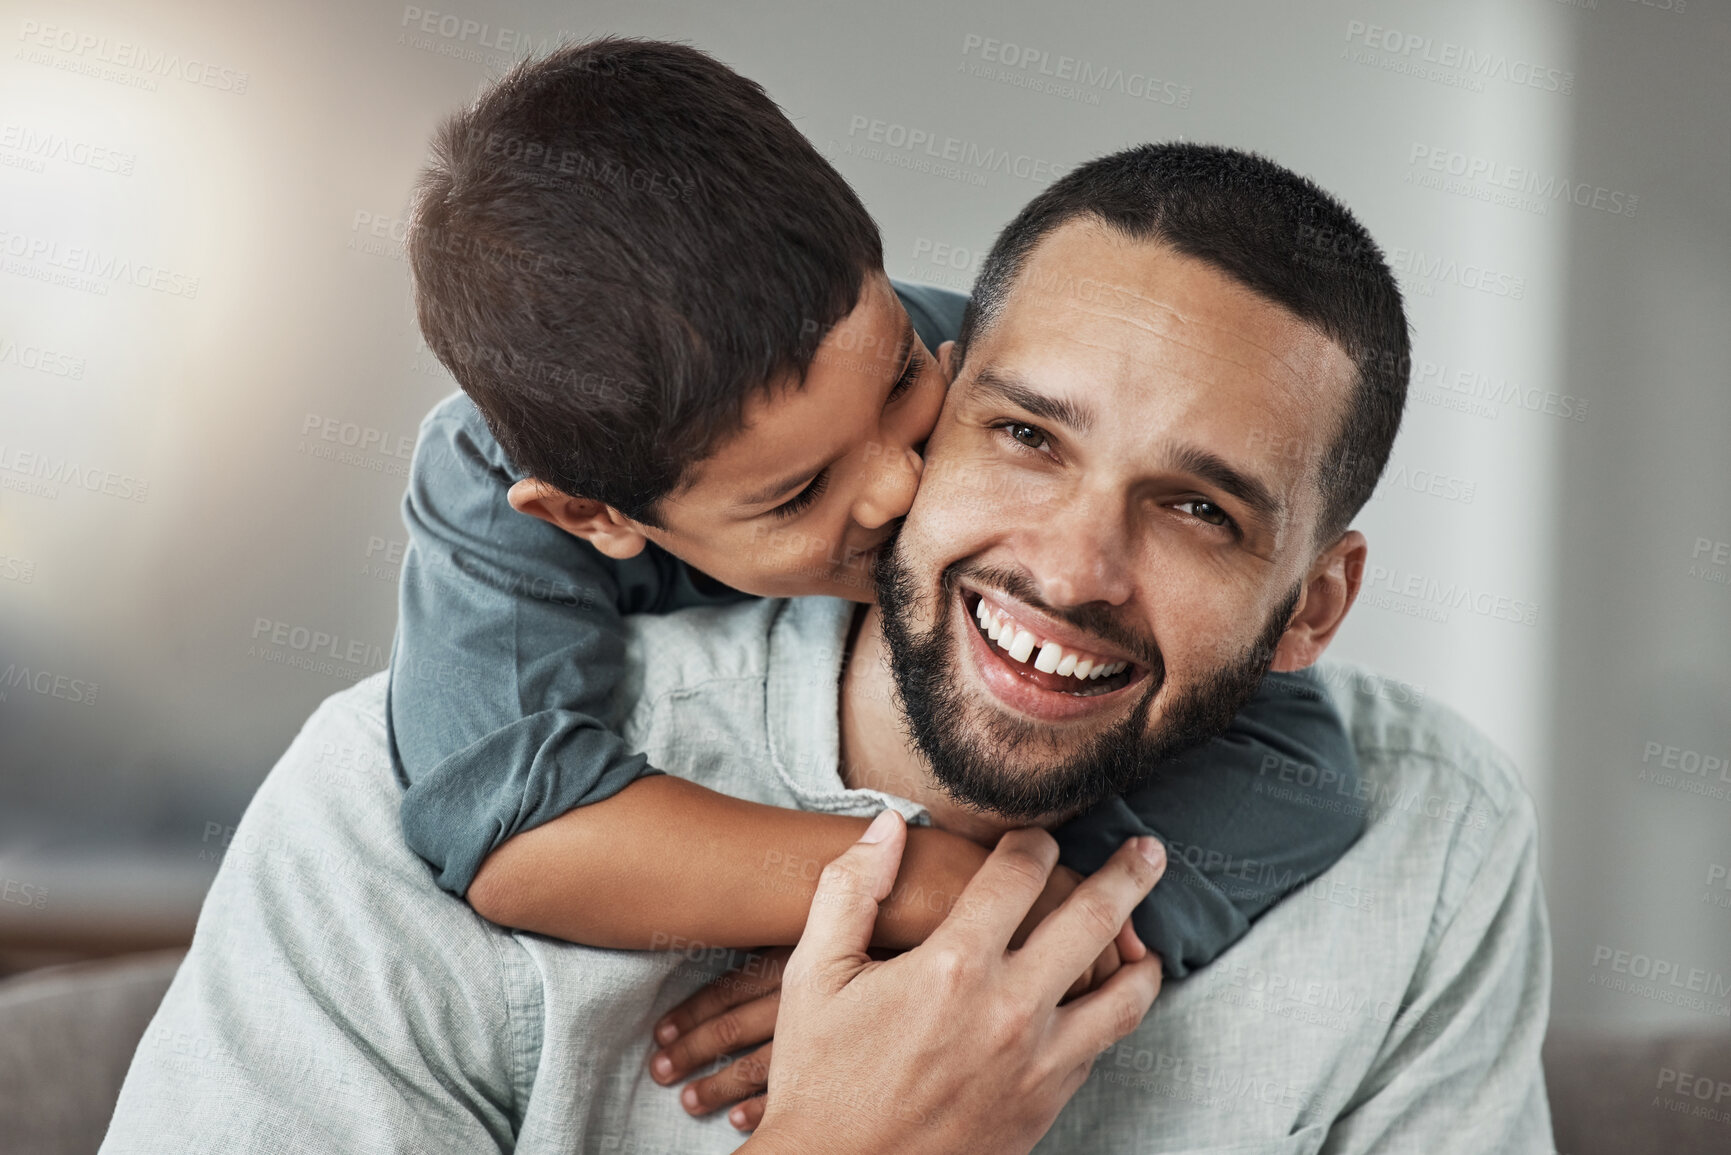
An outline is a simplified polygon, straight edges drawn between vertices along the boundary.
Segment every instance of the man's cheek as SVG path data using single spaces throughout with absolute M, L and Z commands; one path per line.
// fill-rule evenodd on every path
M 1002 455 L 987 448 L 977 447 L 970 453 L 951 453 L 927 463 L 916 504 L 928 507 L 921 513 L 944 518 L 971 517 L 1015 520 L 1006 524 L 1025 524 L 1061 513 L 1061 489 L 1056 479 L 1003 460 Z
M 1196 671 L 1214 670 L 1239 655 L 1255 636 L 1262 618 L 1252 606 L 1255 591 L 1249 587 L 1243 574 L 1208 552 L 1182 548 L 1178 542 L 1156 542 L 1144 549 L 1138 561 L 1139 576 L 1137 598 L 1147 608 L 1149 632 L 1159 643 L 1169 678 L 1188 682 Z

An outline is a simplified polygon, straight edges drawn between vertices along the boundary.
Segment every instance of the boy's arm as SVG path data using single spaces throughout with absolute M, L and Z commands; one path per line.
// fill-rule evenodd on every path
M 468 892 L 473 909 L 499 924 L 593 946 L 621 949 L 668 949 L 680 940 L 712 946 L 746 948 L 798 943 L 823 867 L 857 841 L 870 820 L 782 808 L 735 798 L 673 776 L 659 774 L 512 838 L 489 857 Z M 930 827 L 910 827 L 903 866 L 891 895 L 881 906 L 874 944 L 904 950 L 920 943 L 941 921 L 990 852 L 965 838 Z
M 515 837 L 574 809 L 612 797 L 642 776 L 660 776 L 640 755 L 630 753 L 615 731 L 634 690 L 624 679 L 622 615 L 741 598 L 650 545 L 639 557 L 615 563 L 561 530 L 511 509 L 505 495 L 516 473 L 471 402 L 459 394 L 442 403 L 424 423 L 403 508 L 411 539 L 404 564 L 387 715 L 393 757 L 408 784 L 401 812 L 408 845 L 433 865 L 441 887 L 464 896 L 489 856 Z M 892 282 L 922 339 L 932 348 L 957 336 L 967 297 L 935 287 Z M 491 918 L 506 911 L 483 909 L 492 896 L 539 894 L 545 875 L 537 857 L 512 854 L 493 872 L 477 909 Z M 927 893 L 959 893 L 972 870 L 928 879 Z M 575 873 L 559 871 L 575 884 L 566 897 L 590 901 L 596 893 Z M 922 833 L 909 846 L 917 861 L 931 837 Z M 749 864 L 753 844 L 739 842 L 742 864 Z M 852 839 L 843 839 L 821 861 L 840 853 Z M 573 818 L 569 830 L 589 826 Z
M 588 802 L 607 797 L 653 769 L 614 732 L 626 700 L 622 614 L 742 597 L 720 585 L 700 590 L 687 568 L 652 546 L 628 562 L 613 562 L 573 535 L 511 508 L 506 495 L 516 473 L 470 401 L 459 393 L 438 406 L 423 423 L 402 510 L 410 537 L 401 568 L 399 623 L 391 663 L 387 716 L 392 757 L 407 785 L 400 813 L 407 844 L 432 865 L 440 887 L 463 896 L 485 857 L 511 836 Z
M 1162 880 L 1137 909 L 1132 921 L 1142 942 L 1162 956 L 1167 975 L 1180 978 L 1211 961 L 1244 935 L 1262 913 L 1333 865 L 1359 837 L 1367 823 L 1364 805 L 1358 795 L 1359 768 L 1350 737 L 1325 691 L 1310 672 L 1268 674 L 1225 733 L 1163 763 L 1141 786 L 1101 805 L 1054 832 L 1061 849 L 1060 862 L 1085 875 L 1099 868 L 1127 836 L 1152 833 L 1168 846 L 1168 867 Z

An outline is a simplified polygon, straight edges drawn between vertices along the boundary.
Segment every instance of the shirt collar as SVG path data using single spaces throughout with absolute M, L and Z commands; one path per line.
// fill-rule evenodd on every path
M 807 810 L 865 816 L 887 807 L 898 810 L 911 824 L 930 825 L 930 815 L 922 805 L 883 791 L 847 788 L 840 777 L 839 698 L 842 662 L 856 604 L 843 599 L 813 596 L 784 600 L 770 620 L 765 687 L 768 746 L 773 769 Z

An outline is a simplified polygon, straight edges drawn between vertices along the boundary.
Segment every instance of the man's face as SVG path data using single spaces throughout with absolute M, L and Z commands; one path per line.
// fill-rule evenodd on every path
M 1206 264 L 1083 218 L 1055 229 L 1032 253 L 990 329 L 976 335 L 929 442 L 924 480 L 899 536 L 880 564 L 879 597 L 892 665 L 910 723 L 940 782 L 962 801 L 1020 820 L 1059 816 L 1129 787 L 1159 758 L 1224 728 L 1263 676 L 1317 553 L 1313 535 L 1321 505 L 1316 469 L 1338 427 L 1355 370 L 1334 342 Z

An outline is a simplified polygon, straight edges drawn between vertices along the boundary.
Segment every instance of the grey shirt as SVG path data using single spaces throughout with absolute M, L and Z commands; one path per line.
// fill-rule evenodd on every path
M 645 1071 L 653 1020 L 726 966 L 728 953 L 677 941 L 661 952 L 612 952 L 496 928 L 439 887 L 395 832 L 401 787 L 389 767 L 382 674 L 326 700 L 266 780 L 239 826 L 202 912 L 191 951 L 134 1056 L 104 1152 L 723 1152 L 743 1141 L 721 1116 L 693 1120 Z M 1352 789 L 1325 802 L 1367 813 L 1367 831 L 1329 871 L 1271 910 L 1210 967 L 1167 985 L 1142 1025 L 1106 1053 L 1038 1149 L 1043 1152 L 1187 1152 L 1220 1155 L 1387 1152 L 1547 1152 L 1552 1150 L 1539 1054 L 1548 1011 L 1550 956 L 1531 805 L 1507 760 L 1459 717 L 1353 668 L 1329 663 L 1320 672 L 1351 730 L 1363 773 Z M 849 604 L 814 597 L 632 618 L 622 680 L 634 703 L 621 735 L 667 771 L 755 801 L 857 815 L 892 804 L 918 822 L 927 816 L 912 802 L 843 787 L 838 775 L 838 682 Z M 1272 766 L 1256 788 L 1277 795 L 1301 790 L 1304 766 Z M 782 866 L 767 847 L 763 885 L 774 886 Z

